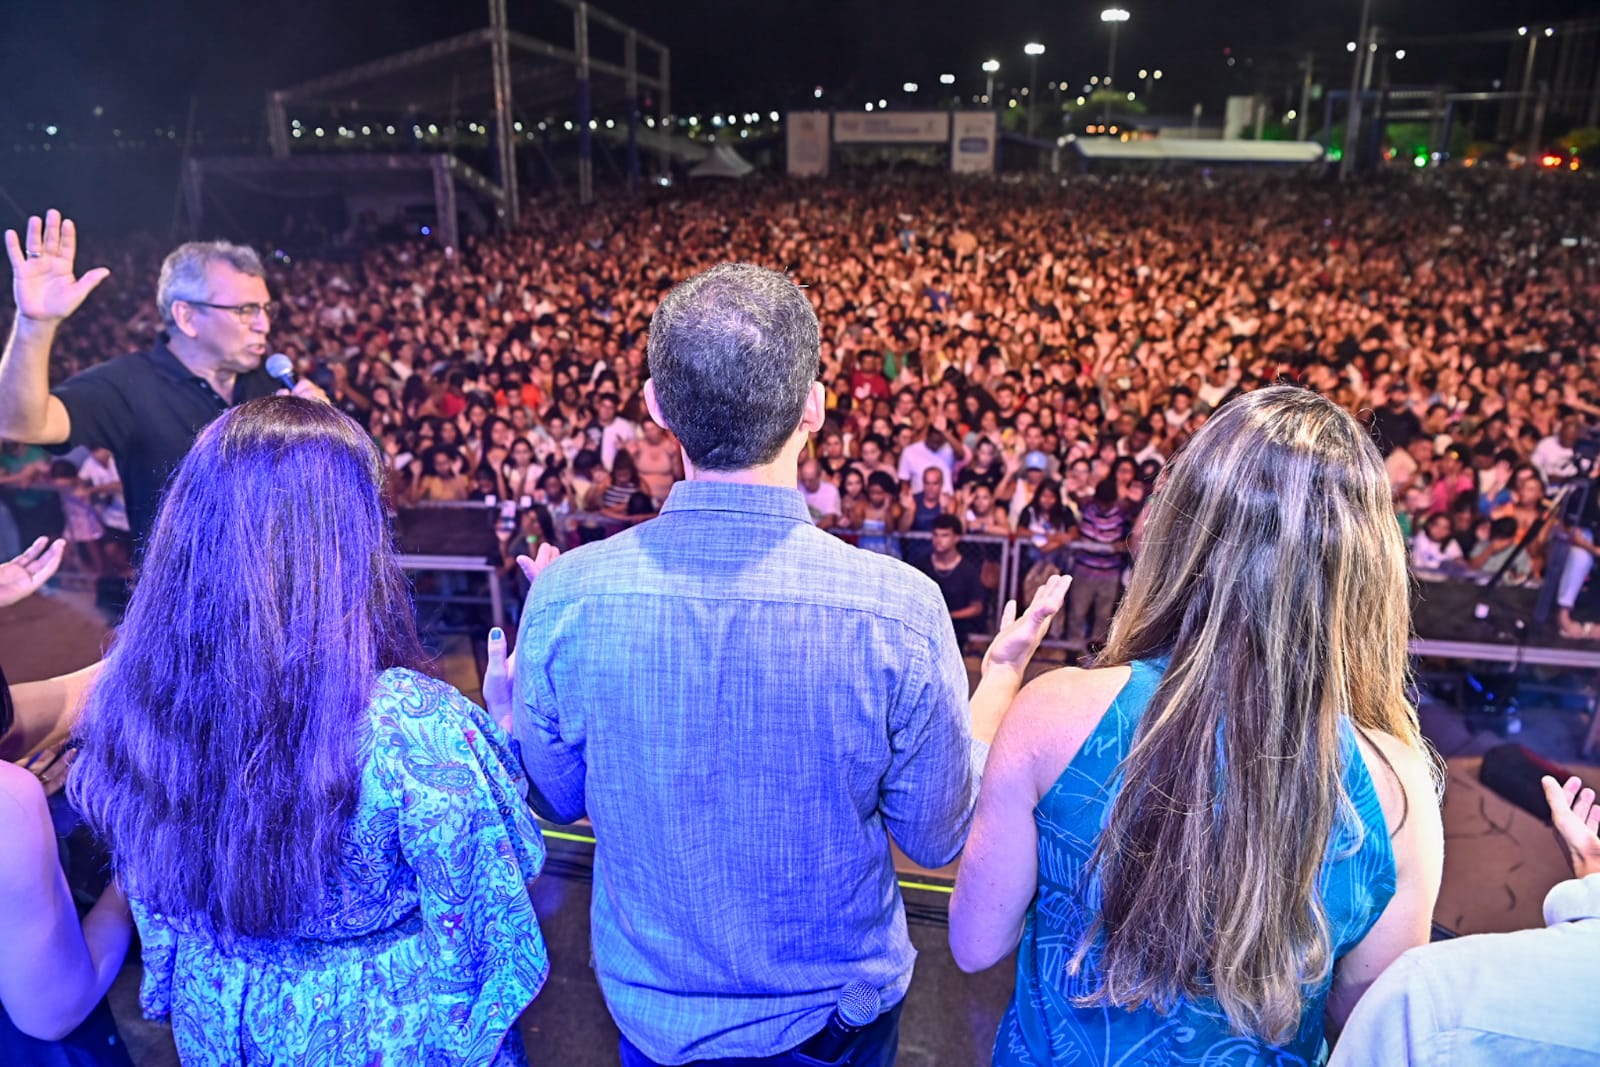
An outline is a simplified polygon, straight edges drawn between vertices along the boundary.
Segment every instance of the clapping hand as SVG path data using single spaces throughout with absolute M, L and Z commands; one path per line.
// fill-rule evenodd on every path
M 58 210 L 50 209 L 42 221 L 38 216 L 30 217 L 25 228 L 25 238 L 20 241 L 16 230 L 5 231 L 5 244 L 13 272 L 13 290 L 19 316 L 37 323 L 55 324 L 72 314 L 82 303 L 89 293 L 110 274 L 107 268 L 99 267 L 88 271 L 80 278 L 73 276 L 76 245 L 75 227 L 71 219 L 63 219 Z
M 65 544 L 63 539 L 47 542 L 47 538 L 39 537 L 22 553 L 10 560 L 0 564 L 0 607 L 8 606 L 28 597 L 45 583 L 55 572 L 62 560 Z
M 1571 776 L 1564 785 L 1558 785 L 1554 777 L 1544 776 L 1541 780 L 1557 837 L 1567 854 L 1575 876 L 1581 878 L 1591 874 L 1600 874 L 1600 805 L 1595 804 L 1595 790 L 1583 786 L 1579 778 Z
M 550 543 L 546 542 L 540 546 L 533 558 L 523 555 L 516 556 L 516 561 L 523 574 L 531 584 L 560 556 L 560 550 Z
M 1019 617 L 1016 600 L 1008 601 L 1002 615 L 1002 626 L 989 645 L 982 664 L 982 672 L 986 677 L 993 668 L 1014 671 L 1020 678 L 1038 647 L 1056 614 L 1061 610 L 1072 581 L 1070 576 L 1056 574 L 1049 578 L 1037 591 L 1026 613 Z

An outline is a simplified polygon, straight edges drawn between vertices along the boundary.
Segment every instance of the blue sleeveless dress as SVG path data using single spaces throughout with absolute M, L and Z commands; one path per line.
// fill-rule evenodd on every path
M 1081 936 L 1093 919 L 1098 887 L 1087 884 L 1086 869 L 1119 783 L 1119 766 L 1129 750 L 1137 726 L 1162 677 L 1163 663 L 1135 661 L 1129 680 L 1073 760 L 1033 811 L 1039 834 L 1039 889 L 1028 912 L 1018 953 L 1015 990 L 996 1037 L 992 1062 L 1009 1067 L 1092 1064 L 1123 1067 L 1190 1064 L 1212 1067 L 1298 1067 L 1326 1062 L 1322 1015 L 1332 978 L 1307 991 L 1299 1032 L 1281 1048 L 1233 1032 L 1219 1006 L 1210 999 L 1183 1004 L 1166 1017 L 1147 1007 L 1133 1012 L 1114 1007 L 1075 1008 L 1071 998 L 1090 991 L 1097 953 L 1091 949 L 1077 978 L 1066 972 Z M 1336 957 L 1343 955 L 1366 935 L 1393 896 L 1396 883 L 1395 863 L 1379 798 L 1358 749 L 1353 728 L 1346 722 L 1341 729 L 1344 784 L 1360 820 L 1360 827 L 1335 824 L 1322 874 L 1322 896 Z

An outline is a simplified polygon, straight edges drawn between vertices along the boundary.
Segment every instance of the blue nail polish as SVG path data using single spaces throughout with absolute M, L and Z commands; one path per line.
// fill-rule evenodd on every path
M 491 640 L 501 640 L 504 636 L 503 632 L 500 627 L 496 626 L 491 629 L 489 636 Z

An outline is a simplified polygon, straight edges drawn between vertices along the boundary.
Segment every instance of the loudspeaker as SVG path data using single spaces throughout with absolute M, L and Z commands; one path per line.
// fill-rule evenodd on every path
M 1520 744 L 1501 744 L 1484 753 L 1480 773 L 1481 783 L 1504 799 L 1549 824 L 1551 820 L 1540 779 L 1546 774 L 1563 783 L 1572 774 L 1568 770 L 1542 757 Z

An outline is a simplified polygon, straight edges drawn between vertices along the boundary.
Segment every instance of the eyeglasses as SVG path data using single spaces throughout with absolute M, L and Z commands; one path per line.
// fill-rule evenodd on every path
M 225 305 L 196 300 L 185 300 L 189 305 L 233 312 L 242 323 L 252 323 L 258 314 L 272 318 L 278 306 L 275 302 L 258 303 L 254 302 L 234 305 Z

